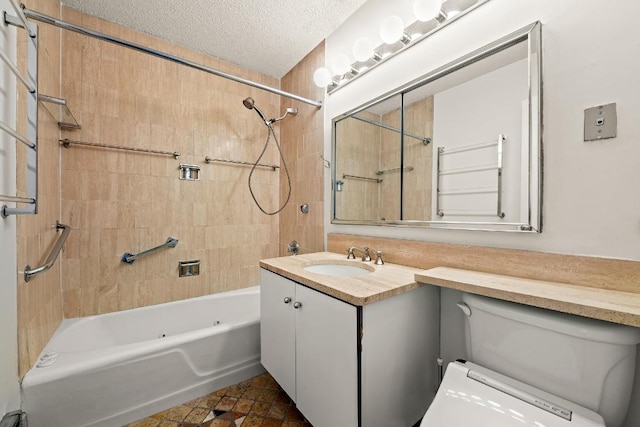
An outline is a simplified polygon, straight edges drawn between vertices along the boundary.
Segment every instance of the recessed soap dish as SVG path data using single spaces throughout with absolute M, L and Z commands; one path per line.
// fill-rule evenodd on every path
M 200 263 L 200 259 L 196 260 L 184 261 L 179 261 L 179 277 L 184 277 L 195 276 L 199 275 Z
M 200 166 L 191 164 L 180 164 L 179 167 L 180 172 L 179 179 L 184 180 L 188 180 L 195 181 L 199 179 Z

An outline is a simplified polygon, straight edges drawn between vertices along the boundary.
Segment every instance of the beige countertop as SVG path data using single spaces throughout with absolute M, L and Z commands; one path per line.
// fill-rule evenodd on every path
M 424 270 L 416 274 L 415 278 L 419 283 L 435 285 L 467 292 L 554 310 L 632 326 L 640 327 L 640 294 L 553 282 L 526 279 L 445 267 L 438 267 L 428 270 Z
M 406 292 L 421 286 L 415 281 L 415 274 L 424 270 L 388 263 L 381 265 L 376 265 L 372 262 L 364 262 L 358 257 L 354 260 L 348 260 L 346 254 L 338 254 L 330 252 L 313 253 L 260 260 L 260 266 L 270 271 L 356 306 L 362 306 Z M 356 265 L 364 267 L 371 272 L 365 275 L 351 277 L 323 275 L 306 271 L 304 267 L 311 265 L 328 264 Z

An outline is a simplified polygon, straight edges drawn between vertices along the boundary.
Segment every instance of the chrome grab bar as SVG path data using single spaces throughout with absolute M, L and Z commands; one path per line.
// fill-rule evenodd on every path
M 60 224 L 58 221 L 56 224 L 56 229 L 58 230 L 62 229 L 63 231 L 61 235 L 58 239 L 54 247 L 46 260 L 44 265 L 33 269 L 28 265 L 25 268 L 24 273 L 24 277 L 25 283 L 29 281 L 31 277 L 37 275 L 46 271 L 52 267 L 56 260 L 58 255 L 60 252 L 71 230 L 68 225 Z
M 131 264 L 138 258 L 146 256 L 156 252 L 165 248 L 174 248 L 178 244 L 178 240 L 172 237 L 168 237 L 165 243 L 151 249 L 141 252 L 137 254 L 133 254 L 126 252 L 122 257 L 121 261 L 125 263 Z

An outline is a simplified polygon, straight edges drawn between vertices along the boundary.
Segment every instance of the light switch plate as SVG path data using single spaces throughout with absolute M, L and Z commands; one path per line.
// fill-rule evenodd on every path
M 584 141 L 591 141 L 610 138 L 615 138 L 617 133 L 617 122 L 616 103 L 609 104 L 593 107 L 585 110 L 584 119 Z

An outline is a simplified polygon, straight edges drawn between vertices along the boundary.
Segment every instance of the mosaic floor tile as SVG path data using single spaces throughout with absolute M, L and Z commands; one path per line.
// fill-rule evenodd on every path
M 286 394 L 269 374 L 265 374 L 216 391 L 178 406 L 170 408 L 139 421 L 129 424 L 124 427 L 311 427 Z
M 215 409 L 223 411 L 229 411 L 234 407 L 238 400 L 238 399 L 234 397 L 224 396 L 218 403 L 215 407 Z

